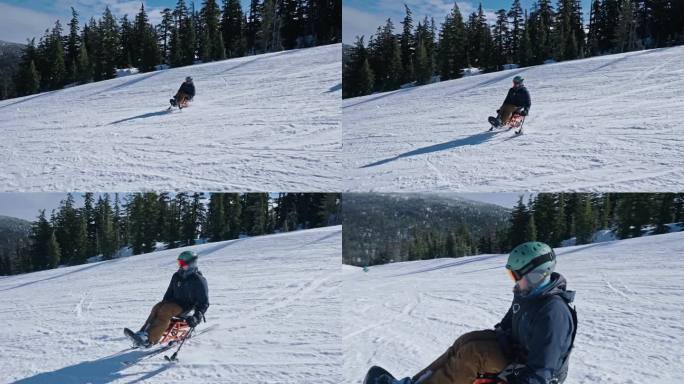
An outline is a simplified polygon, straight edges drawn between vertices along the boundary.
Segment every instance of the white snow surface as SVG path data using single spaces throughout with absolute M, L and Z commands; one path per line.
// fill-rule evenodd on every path
M 0 183 L 4 191 L 202 190 L 215 191 L 340 191 L 341 110 L 341 44 L 253 56 L 134 75 L 0 102 Z M 168 112 L 169 101 L 187 76 L 193 76 L 198 92 L 190 108 Z
M 122 333 L 124 327 L 138 329 L 146 319 L 152 306 L 161 299 L 176 268 L 176 255 L 183 250 L 178 249 L 90 264 L 9 277 L 0 277 L 0 297 L 3 325 L 0 330 L 0 383 L 93 384 L 116 383 L 339 383 L 341 379 L 342 343 L 341 339 L 340 294 L 341 227 L 338 226 L 189 247 L 200 254 L 199 267 L 208 281 L 210 304 L 205 320 L 196 330 L 215 328 L 188 341 L 178 355 L 179 363 L 166 363 L 162 354 L 126 367 L 122 361 L 134 361 L 143 352 L 126 350 L 131 344 Z
M 684 115 L 684 66 L 684 46 L 605 56 L 492 73 L 397 91 L 343 100 L 343 125 L 344 165 L 348 169 L 344 189 L 350 191 L 435 191 L 443 190 L 467 192 L 536 191 L 648 191 L 681 190 L 684 186 L 684 127 L 680 117 Z M 495 114 L 505 97 L 515 74 L 524 77 L 532 99 L 532 108 L 524 126 L 524 135 L 516 136 L 513 131 L 486 132 L 489 128 L 487 117 Z
M 684 364 L 684 327 L 681 320 L 684 316 L 684 233 L 670 234 L 556 249 L 558 256 L 557 270 L 568 279 L 568 289 L 576 291 L 575 303 L 578 313 L 579 327 L 566 384 L 581 384 L 671 382 L 679 382 Z M 381 365 L 399 377 L 413 375 L 437 358 L 462 334 L 473 330 L 490 329 L 505 315 L 512 299 L 512 283 L 504 271 L 506 255 L 481 255 L 472 257 L 399 263 L 372 267 L 365 274 L 361 268 L 344 266 L 342 288 L 343 302 L 344 376 L 344 383 L 360 383 L 370 365 Z

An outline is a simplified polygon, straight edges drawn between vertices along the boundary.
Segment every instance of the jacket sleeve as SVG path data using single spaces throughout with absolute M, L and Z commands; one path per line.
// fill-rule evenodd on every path
M 173 298 L 173 288 L 174 282 L 176 278 L 176 274 L 174 273 L 165 294 L 163 298 L 163 301 L 171 301 Z
M 525 366 L 510 384 L 546 384 L 553 378 L 557 376 L 562 364 L 561 360 L 569 348 L 571 343 L 573 322 L 569 311 L 565 303 L 560 300 L 553 300 L 543 306 L 535 316 L 532 323 L 531 338 L 528 348 Z
M 512 346 L 510 340 L 511 331 L 512 323 L 512 309 L 509 309 L 508 311 L 501 321 L 501 322 L 495 325 L 495 330 L 498 342 L 503 351 L 507 355 L 512 355 Z
M 208 292 L 208 288 L 206 280 L 204 277 L 201 277 L 198 279 L 199 283 L 197 287 L 197 291 L 196 302 L 194 307 L 195 311 L 204 314 L 207 310 L 209 306 Z
M 195 94 L 195 88 L 194 84 L 190 84 L 188 88 L 189 88 L 189 92 L 190 98 L 194 98 Z
M 524 94 L 524 106 L 528 112 L 531 107 L 531 98 L 528 90 L 525 87 L 524 91 L 523 96 Z
M 508 92 L 506 97 L 504 101 L 504 104 L 514 104 L 512 100 L 513 94 L 513 88 L 510 88 Z

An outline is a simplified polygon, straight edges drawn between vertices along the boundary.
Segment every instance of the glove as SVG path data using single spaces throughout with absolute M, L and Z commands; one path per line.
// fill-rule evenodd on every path
M 196 313 L 192 316 L 186 316 L 185 319 L 184 319 L 187 324 L 192 328 L 196 327 L 200 322 L 201 320 L 201 313 Z
M 506 384 L 508 383 L 504 380 L 499 378 L 497 374 L 482 373 L 478 373 L 478 375 L 473 384 Z

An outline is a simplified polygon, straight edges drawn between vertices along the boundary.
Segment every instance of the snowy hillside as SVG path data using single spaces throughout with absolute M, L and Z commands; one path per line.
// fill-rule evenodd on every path
M 678 382 L 684 362 L 684 335 L 681 320 L 684 315 L 684 258 L 684 232 L 558 249 L 558 269 L 569 280 L 569 289 L 577 291 L 576 304 L 580 323 L 567 384 Z M 360 383 L 366 370 L 373 364 L 379 364 L 397 375 L 411 375 L 423 368 L 450 346 L 459 335 L 472 330 L 492 328 L 503 317 L 512 299 L 512 283 L 504 271 L 506 255 L 483 255 L 474 257 L 401 263 L 372 267 L 365 274 L 360 268 L 345 266 L 342 285 L 344 313 L 343 322 L 345 383 Z
M 122 361 L 136 361 L 142 352 L 125 350 L 130 344 L 121 331 L 123 327 L 139 327 L 146 318 L 152 305 L 161 299 L 176 268 L 175 257 L 181 250 L 173 250 L 97 263 L 9 277 L 0 278 L 3 326 L 0 330 L 0 383 L 95 383 L 339 383 L 342 377 L 340 363 L 342 359 L 339 312 L 341 226 L 210 244 L 192 247 L 200 254 L 200 268 L 208 282 L 211 306 L 207 312 L 207 322 L 197 330 L 215 328 L 187 342 L 180 354 L 178 364 L 167 363 L 160 355 L 128 367 Z
M 341 147 L 341 44 L 254 56 L 129 76 L 0 102 L 0 183 L 5 191 L 83 190 L 152 190 L 327 191 L 340 189 L 339 154 Z M 167 112 L 169 101 L 187 75 L 193 76 L 198 91 L 192 106 L 181 111 Z
M 350 170 L 344 189 L 355 191 L 419 191 L 442 190 L 485 192 L 522 190 L 547 191 L 647 191 L 680 190 L 684 185 L 684 126 L 678 116 L 684 115 L 684 99 L 681 94 L 684 87 L 684 46 L 600 57 L 493 73 L 343 101 L 344 163 Z M 515 75 L 524 76 L 532 99 L 531 113 L 524 125 L 525 134 L 516 137 L 512 132 L 488 132 L 487 116 L 494 114 L 503 101 Z

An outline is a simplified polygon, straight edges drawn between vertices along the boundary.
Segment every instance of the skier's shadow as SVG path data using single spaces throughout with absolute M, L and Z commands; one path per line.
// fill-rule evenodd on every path
M 114 125 L 125 122 L 133 120 L 142 119 L 148 118 L 156 116 L 160 116 L 168 114 L 172 112 L 168 109 L 165 109 L 160 111 L 147 113 L 115 121 L 109 124 L 110 125 Z
M 96 360 L 82 362 L 50 372 L 46 372 L 16 381 L 11 384 L 41 384 L 64 383 L 78 383 L 105 384 L 120 380 L 124 380 L 127 384 L 139 383 L 149 379 L 163 372 L 171 367 L 174 363 L 166 362 L 154 369 L 149 371 L 144 371 L 136 370 L 136 373 L 123 373 L 130 366 L 123 363 L 135 363 L 145 355 L 145 351 L 139 350 L 134 350 L 129 352 L 115 354 Z
M 476 134 L 463 138 L 443 143 L 433 145 L 417 149 L 386 159 L 362 166 L 361 168 L 369 168 L 385 164 L 399 159 L 447 150 L 464 146 L 479 145 L 491 139 L 497 132 L 496 131 L 488 132 L 490 131 Z

